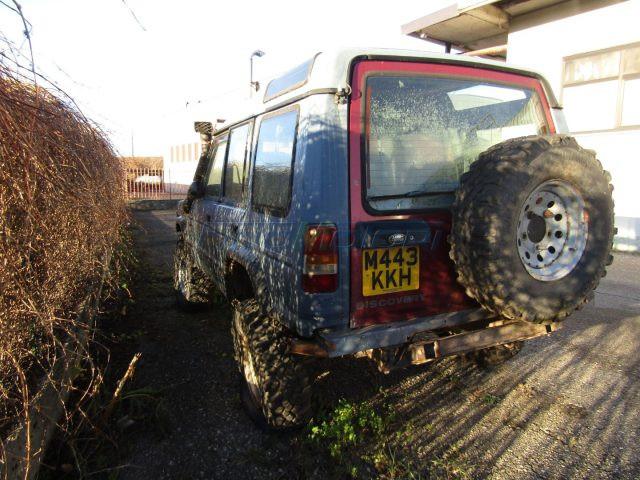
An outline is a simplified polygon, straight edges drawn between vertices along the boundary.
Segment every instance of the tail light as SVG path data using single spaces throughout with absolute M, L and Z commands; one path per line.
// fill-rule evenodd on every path
M 303 291 L 310 293 L 332 292 L 336 290 L 338 282 L 338 261 L 337 238 L 337 230 L 335 226 L 318 225 L 314 226 L 308 226 L 304 238 L 304 258 L 302 282 Z

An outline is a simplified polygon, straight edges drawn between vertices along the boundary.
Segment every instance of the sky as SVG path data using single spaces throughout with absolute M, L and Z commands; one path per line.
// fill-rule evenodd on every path
M 30 31 L 36 68 L 74 98 L 84 113 L 103 128 L 121 155 L 163 155 L 169 144 L 197 141 L 192 123 L 195 111 L 212 119 L 228 115 L 235 101 L 247 96 L 248 92 L 250 54 L 258 48 L 266 54 L 255 61 L 255 75 L 263 85 L 276 74 L 287 70 L 319 51 L 345 46 L 391 47 L 443 51 L 439 46 L 400 34 L 401 25 L 439 8 L 442 0 L 368 1 L 324 0 L 320 2 L 235 0 L 231 2 L 199 1 L 119 0 L 21 0 L 22 11 L 31 25 Z M 1 3 L 12 5 L 12 0 L 0 2 L 0 31 L 22 55 L 30 56 L 20 17 Z M 5 50 L 7 45 L 0 42 L 0 49 Z

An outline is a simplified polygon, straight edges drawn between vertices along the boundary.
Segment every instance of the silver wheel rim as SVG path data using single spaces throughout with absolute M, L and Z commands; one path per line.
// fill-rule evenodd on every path
M 541 281 L 554 281 L 564 277 L 574 270 L 583 255 L 588 235 L 588 215 L 584 207 L 584 201 L 581 194 L 570 184 L 561 180 L 550 180 L 541 184 L 529 195 L 521 208 L 517 231 L 517 247 L 519 256 L 527 272 L 534 278 Z

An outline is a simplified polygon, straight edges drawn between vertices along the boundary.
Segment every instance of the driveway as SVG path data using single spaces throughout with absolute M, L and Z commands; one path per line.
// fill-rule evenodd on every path
M 455 359 L 385 375 L 378 374 L 366 360 L 339 360 L 317 385 L 316 396 L 329 405 L 342 398 L 355 402 L 366 400 L 376 405 L 394 405 L 397 413 L 389 443 L 402 461 L 410 462 L 425 477 L 433 476 L 432 467 L 439 462 L 452 463 L 451 475 L 478 478 L 640 478 L 640 256 L 619 253 L 591 304 L 568 319 L 558 333 L 528 342 L 518 356 L 489 371 L 463 365 Z M 294 460 L 298 434 L 272 435 L 258 431 L 242 412 L 238 391 L 239 376 L 233 361 L 228 308 L 222 305 L 203 313 L 185 315 L 176 309 L 172 292 L 172 252 L 175 241 L 173 211 L 136 212 L 136 242 L 143 255 L 143 274 L 136 288 L 137 302 L 127 317 L 144 332 L 133 349 L 142 353 L 133 386 L 154 388 L 163 391 L 164 417 L 162 429 L 146 428 L 133 433 L 133 442 L 121 478 L 142 479 L 222 478 L 226 479 L 320 477 L 322 473 L 302 471 Z

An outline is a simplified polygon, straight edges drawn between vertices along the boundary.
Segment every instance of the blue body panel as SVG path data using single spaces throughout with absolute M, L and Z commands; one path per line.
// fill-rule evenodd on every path
M 199 265 L 212 279 L 218 288 L 224 291 L 224 276 L 230 260 L 240 263 L 247 271 L 265 307 L 277 314 L 286 325 L 301 336 L 309 337 L 319 328 L 347 327 L 349 323 L 349 229 L 347 107 L 334 103 L 334 95 L 319 94 L 305 98 L 296 104 L 299 112 L 290 208 L 284 216 L 274 215 L 251 206 L 253 168 L 250 167 L 248 195 L 243 205 L 225 203 L 224 199 L 204 197 L 194 201 L 188 220 L 186 240 L 191 243 Z M 303 239 L 308 225 L 324 223 L 335 224 L 338 229 L 339 253 L 339 284 L 336 292 L 309 294 L 302 291 Z M 257 135 L 263 115 L 255 117 L 254 131 L 251 151 L 255 151 Z

